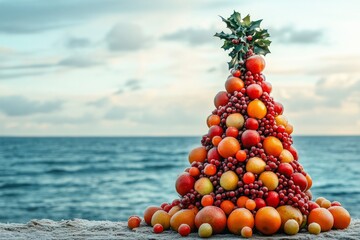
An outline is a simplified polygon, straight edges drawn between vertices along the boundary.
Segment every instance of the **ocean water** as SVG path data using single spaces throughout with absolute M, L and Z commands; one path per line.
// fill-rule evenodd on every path
M 84 218 L 94 220 L 126 220 L 129 215 L 142 213 L 146 206 L 170 201 L 177 197 L 174 185 L 176 177 L 188 166 L 187 155 L 192 148 L 200 144 L 200 138 L 192 137 L 163 137 L 147 138 L 0 138 L 0 222 L 26 222 L 34 218 L 47 218 L 56 220 L 78 218 Z M 323 196 L 331 200 L 338 200 L 347 208 L 353 217 L 360 218 L 360 137 L 294 137 L 294 145 L 299 151 L 300 161 L 313 178 L 313 185 L 312 189 L 314 197 Z

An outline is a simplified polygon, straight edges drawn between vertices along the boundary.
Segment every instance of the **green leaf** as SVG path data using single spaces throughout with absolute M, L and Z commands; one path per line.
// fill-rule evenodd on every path
M 223 31 L 219 33 L 214 33 L 216 34 L 213 36 L 218 37 L 221 39 L 224 39 L 229 40 L 229 36 L 231 35 L 224 33 Z
M 241 20 L 243 20 L 242 25 L 247 26 L 245 27 L 249 27 L 251 22 L 250 19 L 250 15 L 247 15 L 246 17 Z
M 231 41 L 225 40 L 223 46 L 220 48 L 224 48 L 222 49 L 227 50 L 231 48 L 232 46 L 233 48 L 233 43 Z
M 227 27 L 228 28 L 233 32 L 236 30 L 234 29 L 238 26 L 234 26 L 230 21 L 226 19 L 221 16 L 219 17 L 223 20 L 222 21 L 226 23 Z
M 234 11 L 234 13 L 230 16 L 229 21 L 230 19 L 237 23 L 238 26 L 242 25 L 241 24 L 241 14 L 238 12 Z
M 270 51 L 268 47 L 266 46 L 264 47 L 254 46 L 254 53 L 264 55 L 264 56 L 268 53 L 270 53 Z
M 259 20 L 251 22 L 250 26 L 249 31 L 253 31 L 258 28 L 260 28 L 260 24 L 262 21 L 262 19 Z

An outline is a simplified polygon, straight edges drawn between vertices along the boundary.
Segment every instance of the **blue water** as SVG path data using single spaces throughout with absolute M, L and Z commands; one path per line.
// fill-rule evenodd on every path
M 188 166 L 187 155 L 190 149 L 200 144 L 200 138 L 182 137 L 172 138 L 0 138 L 0 222 L 25 222 L 34 218 L 48 218 L 58 220 L 76 218 L 85 218 L 95 220 L 126 220 L 129 215 L 142 213 L 146 206 L 153 204 L 159 204 L 176 198 L 174 183 L 177 175 Z M 360 137 L 295 137 L 295 146 L 298 150 L 300 155 L 300 161 L 313 179 L 313 193 L 316 197 L 323 196 L 331 200 L 338 200 L 348 209 L 353 217 L 360 218 Z

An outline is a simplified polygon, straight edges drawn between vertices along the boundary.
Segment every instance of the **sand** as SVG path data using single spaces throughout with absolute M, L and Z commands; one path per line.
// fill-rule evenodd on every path
M 152 233 L 152 228 L 143 225 L 139 228 L 132 230 L 128 230 L 126 222 L 96 221 L 92 221 L 81 219 L 54 221 L 52 220 L 45 219 L 41 220 L 32 220 L 29 222 L 24 224 L 12 223 L 0 223 L 0 239 L 38 239 L 114 239 L 196 239 L 198 234 L 194 233 L 185 238 L 180 237 L 180 235 L 170 230 L 166 231 L 161 234 L 156 234 Z M 274 236 L 267 237 L 255 234 L 252 239 L 339 239 L 360 239 L 360 219 L 353 219 L 349 228 L 345 230 L 333 230 L 329 232 L 322 233 L 316 236 L 305 232 L 302 232 L 294 236 L 289 236 L 282 234 L 278 234 Z M 222 234 L 211 237 L 211 239 L 239 239 L 239 236 L 235 236 L 231 234 Z

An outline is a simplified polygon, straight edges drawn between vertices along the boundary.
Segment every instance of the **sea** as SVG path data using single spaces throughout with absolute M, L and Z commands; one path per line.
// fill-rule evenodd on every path
M 101 220 L 122 221 L 127 220 L 128 216 L 135 214 L 142 215 L 145 208 L 150 205 L 159 205 L 164 202 L 168 202 L 178 197 L 174 187 L 176 178 L 189 164 L 187 158 L 188 152 L 193 148 L 200 145 L 200 137 L 38 137 L 1 137 L 0 142 L 0 222 L 27 222 L 31 219 L 51 219 L 56 220 L 82 218 L 93 220 Z M 360 218 L 360 136 L 354 136 L 305 136 L 294 136 L 294 146 L 298 149 L 300 162 L 312 177 L 313 183 L 312 191 L 315 198 L 321 196 L 341 202 L 354 218 Z

